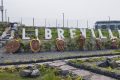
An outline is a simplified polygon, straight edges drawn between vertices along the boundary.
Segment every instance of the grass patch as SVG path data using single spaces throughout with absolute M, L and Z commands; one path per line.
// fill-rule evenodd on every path
M 66 75 L 61 74 L 61 70 L 57 69 L 58 68 L 48 67 L 44 65 L 40 65 L 38 69 L 40 70 L 40 76 L 36 78 L 30 78 L 24 77 L 20 77 L 19 72 L 24 69 L 25 69 L 25 66 L 21 67 L 17 67 L 13 66 L 8 68 L 0 68 L 0 80 L 82 80 L 82 78 L 80 78 L 77 76 L 73 76 L 71 75 L 73 74 L 69 73 Z

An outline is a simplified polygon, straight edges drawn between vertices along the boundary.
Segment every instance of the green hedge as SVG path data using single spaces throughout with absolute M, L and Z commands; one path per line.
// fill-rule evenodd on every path
M 38 27 L 39 34 L 38 32 L 39 36 L 38 36 L 39 38 L 42 42 L 41 51 L 56 51 L 55 43 L 55 39 L 56 39 L 58 35 L 57 33 L 57 29 L 55 28 L 50 28 L 52 31 L 52 40 L 45 40 L 45 29 L 44 27 L 40 27 L 39 29 Z M 70 37 L 69 29 L 67 28 L 61 28 L 64 29 L 65 43 L 65 51 L 72 51 L 81 50 L 79 47 L 79 46 L 77 42 L 77 37 L 79 37 L 80 31 L 80 29 L 76 29 L 76 38 L 72 39 Z M 91 36 L 91 31 L 90 29 L 86 29 L 87 31 L 87 37 L 85 43 L 84 50 L 97 50 L 96 46 L 95 39 L 94 40 Z M 26 36 L 29 36 L 31 38 L 35 38 L 35 27 L 28 27 L 30 26 L 24 28 L 26 28 Z M 110 49 L 111 47 L 111 43 L 109 39 L 108 37 L 108 39 L 102 42 L 102 49 Z M 107 30 L 103 30 L 102 28 L 102 31 L 103 35 L 109 37 L 108 31 Z M 19 27 L 18 29 L 18 33 L 22 38 L 22 28 L 24 27 Z M 119 35 L 117 31 L 118 30 L 112 30 L 113 34 L 118 37 Z M 94 30 L 95 32 L 96 37 L 100 36 L 99 35 L 97 30 Z M 118 39 L 118 44 L 120 49 L 120 39 Z M 27 47 L 27 45 L 25 45 L 29 42 L 26 43 L 25 44 L 23 40 L 23 45 Z M 1 29 L 3 30 L 0 26 L 0 31 Z M 29 51 L 27 50 L 25 49 L 25 51 Z M 23 49 L 25 48 L 24 46 Z
M 64 46 L 65 50 L 66 51 L 82 51 L 81 47 L 80 49 L 78 42 L 77 44 L 77 38 L 73 39 L 66 39 L 65 42 L 65 48 Z M 41 40 L 42 45 L 41 46 L 41 50 L 42 52 L 51 51 L 57 51 L 56 48 L 55 40 L 54 39 L 52 40 Z M 93 50 L 99 50 L 96 48 L 96 44 L 94 39 L 87 38 L 85 42 L 84 49 L 85 50 L 90 50 L 88 51 Z M 21 48 L 23 48 L 20 50 L 24 50 L 26 53 L 27 51 L 30 52 L 29 41 L 23 41 L 21 42 L 22 46 Z M 110 40 L 105 41 L 107 42 L 102 42 L 102 46 L 101 50 L 107 49 L 111 49 L 111 44 Z M 119 44 L 118 48 L 120 48 L 120 40 L 118 40 L 118 46 Z

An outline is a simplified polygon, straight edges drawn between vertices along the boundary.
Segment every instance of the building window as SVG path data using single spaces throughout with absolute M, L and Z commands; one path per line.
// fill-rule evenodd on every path
M 118 25 L 118 29 L 120 29 L 120 25 Z
M 107 29 L 107 26 L 106 25 L 102 25 L 101 28 L 103 29 Z
M 95 29 L 98 29 L 100 27 L 97 25 L 95 25 Z
M 113 30 L 115 29 L 115 25 L 110 25 L 110 29 Z

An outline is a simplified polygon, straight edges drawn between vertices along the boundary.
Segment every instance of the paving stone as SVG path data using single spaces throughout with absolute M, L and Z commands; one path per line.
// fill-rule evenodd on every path
M 66 64 L 64 61 L 54 61 L 50 64 L 49 65 L 53 66 L 58 67 L 62 66 Z
M 77 69 L 73 67 L 68 65 L 65 65 L 58 67 L 62 70 L 75 70 Z
M 53 63 L 64 62 L 64 60 L 55 60 L 57 61 L 53 61 Z
M 73 70 L 72 73 L 78 75 L 78 76 L 82 76 L 82 77 L 91 75 L 92 74 L 88 71 L 84 70 L 80 70 L 76 69 L 78 70 Z
M 94 74 L 91 78 L 90 80 L 117 80 L 110 77 L 104 76 L 105 75 Z
M 65 65 L 65 63 L 53 63 L 49 64 L 50 66 L 59 67 Z
M 52 62 L 44 62 L 42 63 L 35 63 L 39 65 L 46 64 L 52 64 Z

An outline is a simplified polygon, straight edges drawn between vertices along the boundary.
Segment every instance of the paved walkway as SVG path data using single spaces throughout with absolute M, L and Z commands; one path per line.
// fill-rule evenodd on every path
M 67 65 L 65 60 L 59 60 L 50 62 L 36 63 L 39 65 L 46 64 L 52 67 L 54 67 L 60 69 L 64 72 L 69 72 L 73 74 L 73 75 L 77 75 L 82 77 L 86 80 L 116 80 L 116 79 L 106 76 L 99 74 L 94 73 L 86 70 L 75 68 L 71 66 Z M 22 66 L 34 65 L 32 64 L 28 64 L 26 65 L 18 65 L 16 66 L 21 67 L 21 66 L 24 67 Z M 12 67 L 10 66 L 0 66 L 3 67 Z M 13 64 L 13 66 L 14 66 L 14 65 Z
M 73 74 L 80 76 L 81 76 L 86 80 L 115 80 L 117 79 L 113 79 L 113 78 L 102 75 L 94 73 L 91 72 L 86 70 L 75 68 L 66 64 L 66 61 L 61 60 L 63 61 L 59 60 L 57 61 L 53 61 L 52 63 L 48 63 L 50 66 L 59 68 L 60 69 L 64 71 L 68 71 L 72 73 Z
M 48 52 L 34 53 L 18 53 L 14 54 L 4 53 L 4 49 L 0 49 L 0 63 L 5 63 L 14 62 L 18 62 L 33 61 L 39 60 L 52 59 L 56 59 L 70 57 L 79 56 L 94 55 L 99 55 L 107 53 L 111 53 L 113 51 L 111 50 L 94 51 L 78 51 L 64 52 Z
M 91 55 L 95 54 L 99 54 L 108 53 L 112 52 L 112 50 L 94 51 L 87 51 L 79 52 L 81 51 L 77 52 L 79 51 L 73 52 L 51 52 L 35 53 L 22 53 L 12 54 L 8 54 L 3 52 L 4 50 L 5 49 L 1 49 L 0 52 L 0 63 L 5 62 L 11 61 L 12 62 L 26 61 L 42 59 L 50 59 L 55 58 L 66 57 L 75 56 L 88 55 L 93 54 Z M 80 69 L 75 68 L 66 64 L 67 63 L 65 62 L 69 60 L 57 60 L 57 61 L 46 62 L 42 63 L 36 63 L 39 64 L 48 64 L 50 66 L 58 68 L 62 70 L 63 71 L 67 71 L 71 72 L 71 73 L 76 75 L 81 76 L 86 80 L 117 80 L 106 76 L 94 73 L 91 72 L 86 70 Z M 0 66 L 3 67 L 10 67 L 8 66 Z M 84 59 L 82 58 L 81 58 L 79 59 Z M 109 57 L 111 57 L 110 55 Z M 112 57 L 114 57 L 113 55 Z M 20 64 L 19 66 L 21 66 Z

